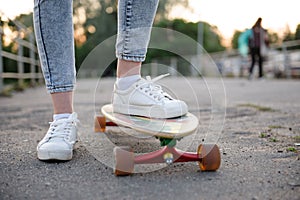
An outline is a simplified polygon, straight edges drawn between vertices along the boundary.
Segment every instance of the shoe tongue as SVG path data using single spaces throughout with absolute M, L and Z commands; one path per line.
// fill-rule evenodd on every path
M 140 80 L 136 82 L 138 86 L 143 88 L 146 87 L 147 87 L 152 83 L 143 78 L 140 79 Z
M 137 81 L 137 82 L 141 84 L 145 84 L 150 83 L 150 82 L 143 78 L 142 78 Z

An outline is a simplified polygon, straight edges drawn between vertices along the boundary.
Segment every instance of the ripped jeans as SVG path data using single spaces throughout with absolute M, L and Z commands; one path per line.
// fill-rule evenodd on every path
M 45 79 L 46 87 L 49 93 L 64 92 L 73 91 L 75 86 L 76 78 L 74 43 L 74 34 L 72 17 L 73 11 L 73 4 L 72 0 L 34 0 L 34 25 L 37 45 L 43 73 Z M 118 32 L 116 44 L 116 57 L 119 59 L 138 62 L 144 62 L 150 37 L 151 29 L 159 0 L 118 0 Z

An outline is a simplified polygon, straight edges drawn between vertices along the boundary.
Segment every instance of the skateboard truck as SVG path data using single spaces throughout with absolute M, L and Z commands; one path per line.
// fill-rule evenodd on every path
M 219 168 L 221 159 L 220 156 L 220 152 L 218 146 L 215 144 L 201 144 L 198 148 L 197 152 L 186 152 L 176 149 L 175 146 L 171 146 L 167 145 L 160 149 L 156 151 L 135 156 L 132 149 L 129 147 L 115 147 L 114 152 L 115 160 L 116 162 L 114 172 L 116 176 L 120 176 L 129 175 L 133 173 L 134 169 L 134 165 L 139 164 L 146 164 L 163 163 L 170 164 L 178 162 L 198 162 L 201 171 L 215 171 Z M 175 144 L 177 139 L 172 139 L 175 140 Z
M 165 153 L 163 156 L 164 159 L 166 164 L 172 164 L 174 159 L 174 157 L 172 153 Z

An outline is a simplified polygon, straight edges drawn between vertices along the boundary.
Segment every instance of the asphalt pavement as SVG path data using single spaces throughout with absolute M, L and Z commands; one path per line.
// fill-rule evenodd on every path
M 73 160 L 66 162 L 43 162 L 38 160 L 36 156 L 36 145 L 41 140 L 48 128 L 52 115 L 52 108 L 50 98 L 43 86 L 33 88 L 29 88 L 22 92 L 16 92 L 10 97 L 0 97 L 0 199 L 186 199 L 300 199 L 300 153 L 300 80 L 269 79 L 249 81 L 245 79 L 220 79 L 180 78 L 170 77 L 159 81 L 169 93 L 187 102 L 190 112 L 199 117 L 200 125 L 196 133 L 183 139 L 178 142 L 178 148 L 188 151 L 196 151 L 199 144 L 214 142 L 219 146 L 222 160 L 220 168 L 214 172 L 201 172 L 197 163 L 183 163 L 136 166 L 134 175 L 123 177 L 116 177 L 113 173 L 114 160 L 112 150 L 116 146 L 132 146 L 136 154 L 152 151 L 159 148 L 159 141 L 151 137 L 117 127 L 108 129 L 106 133 L 93 133 L 94 116 L 100 113 L 101 106 L 110 102 L 114 79 L 104 78 L 100 80 L 92 79 L 79 79 L 75 93 L 74 108 L 80 118 L 79 140 L 75 147 Z

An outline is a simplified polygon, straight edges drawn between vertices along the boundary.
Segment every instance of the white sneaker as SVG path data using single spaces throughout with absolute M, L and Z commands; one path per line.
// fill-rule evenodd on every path
M 55 120 L 57 121 L 50 122 L 50 127 L 47 133 L 43 139 L 39 143 L 37 147 L 37 153 L 38 159 L 43 160 L 71 160 L 73 155 L 73 147 L 77 140 L 77 129 L 76 125 L 78 121 L 76 113 L 72 113 L 69 117 L 70 118 Z
M 178 117 L 184 115 L 188 112 L 188 108 L 185 102 L 172 98 L 170 95 L 163 91 L 161 86 L 154 83 L 169 74 L 165 74 L 167 75 L 162 75 L 151 80 L 150 76 L 147 76 L 146 79 L 141 79 L 135 83 L 130 87 L 126 90 L 118 90 L 116 83 L 114 87 L 113 102 L 113 111 L 119 113 L 131 115 L 145 116 L 151 118 L 169 118 Z

